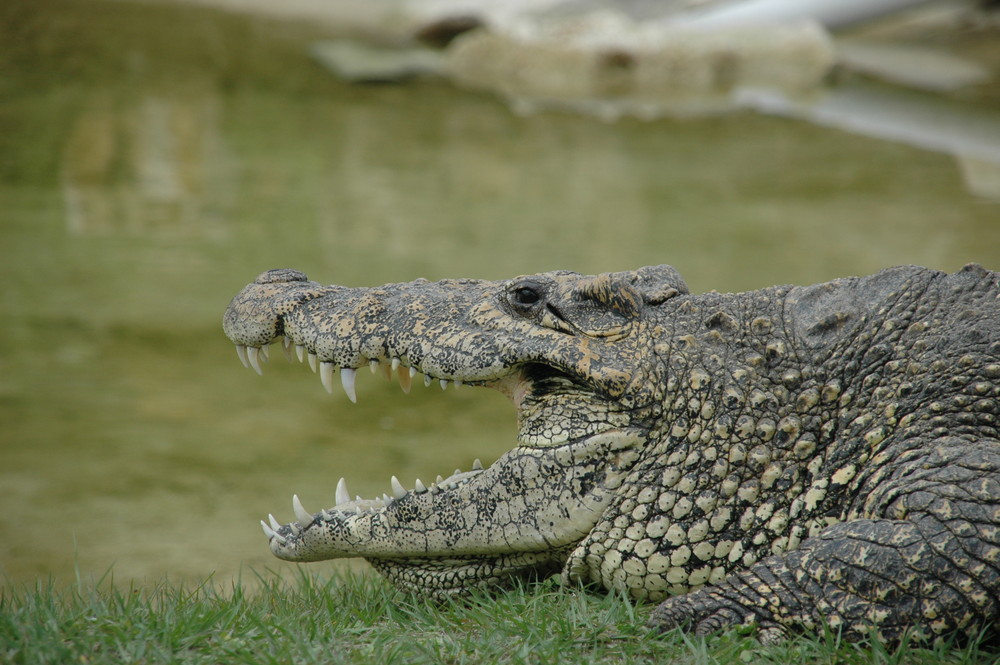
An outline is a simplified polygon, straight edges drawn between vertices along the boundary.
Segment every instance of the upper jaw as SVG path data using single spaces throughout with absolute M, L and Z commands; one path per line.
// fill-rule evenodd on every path
M 223 318 L 224 333 L 234 342 L 242 363 L 261 373 L 261 354 L 266 358 L 268 345 L 282 338 L 288 353 L 294 347 L 301 360 L 308 354 L 311 365 L 321 367 L 325 385 L 330 391 L 336 370 L 340 369 L 343 388 L 353 400 L 354 372 L 367 364 L 374 372 L 383 364 L 383 372 L 397 372 L 404 390 L 417 372 L 427 375 L 426 380 L 485 384 L 502 380 L 518 368 L 533 363 L 546 365 L 611 398 L 622 395 L 633 377 L 622 370 L 618 351 L 607 344 L 607 340 L 576 336 L 541 327 L 531 321 L 504 314 L 497 302 L 503 292 L 502 283 L 471 280 L 430 284 L 422 280 L 373 288 L 322 286 L 293 270 L 277 270 L 265 272 L 233 298 Z
M 308 356 L 311 366 L 323 368 L 324 385 L 330 390 L 334 370 L 341 369 L 344 388 L 354 400 L 352 388 L 355 371 L 364 366 L 398 374 L 405 390 L 418 372 L 427 375 L 429 380 L 482 383 L 503 377 L 517 361 L 515 353 L 499 331 L 485 331 L 467 320 L 488 301 L 489 282 L 464 281 L 442 305 L 440 294 L 421 280 L 406 284 L 393 284 L 375 288 L 324 287 L 306 280 L 304 274 L 289 270 L 265 272 L 233 298 L 223 317 L 224 332 L 234 343 L 242 363 L 260 373 L 269 345 L 281 339 L 289 356 L 293 347 L 301 360 Z M 430 340 L 448 338 L 450 345 L 435 344 Z M 448 282 L 439 286 L 448 293 Z M 453 311 L 440 312 L 444 305 Z

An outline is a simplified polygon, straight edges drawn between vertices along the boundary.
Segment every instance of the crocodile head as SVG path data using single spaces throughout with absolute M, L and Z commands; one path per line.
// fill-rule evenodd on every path
M 590 532 L 639 458 L 662 403 L 652 340 L 657 339 L 648 309 L 688 290 L 674 268 L 662 266 L 589 277 L 569 272 L 552 272 L 500 282 L 472 280 L 424 281 L 365 288 L 320 285 L 294 269 L 265 271 L 233 299 L 224 316 L 224 329 L 246 366 L 260 371 L 260 354 L 279 339 L 319 369 L 325 387 L 332 392 L 336 373 L 350 400 L 355 401 L 355 371 L 365 366 L 397 378 L 405 391 L 418 372 L 425 380 L 495 388 L 512 399 L 518 414 L 518 437 L 515 446 L 487 468 L 477 467 L 406 491 L 393 476 L 392 494 L 370 499 L 351 499 L 341 478 L 336 505 L 312 515 L 293 499 L 297 521 L 282 525 L 273 518 L 261 524 L 275 556 L 296 562 L 362 556 L 397 584 L 437 596 L 559 570 L 575 545 Z

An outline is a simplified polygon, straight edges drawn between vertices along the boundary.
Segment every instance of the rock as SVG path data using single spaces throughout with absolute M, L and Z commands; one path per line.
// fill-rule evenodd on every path
M 435 75 L 440 72 L 443 62 L 443 57 L 439 51 L 430 48 L 418 46 L 406 47 L 384 47 L 348 39 L 341 39 L 314 43 L 311 47 L 313 57 L 343 80 L 351 82 L 362 83 L 397 82 L 423 75 Z
M 818 89 L 834 63 L 834 51 L 827 33 L 815 23 L 704 30 L 676 26 L 666 21 L 638 21 L 610 9 L 566 18 L 527 16 L 459 36 L 448 49 L 447 72 L 456 83 L 467 87 L 493 91 L 521 108 L 569 108 L 609 117 L 635 115 L 646 118 L 665 115 L 734 109 L 736 91 L 746 88 L 776 89 L 789 96 L 806 95 Z

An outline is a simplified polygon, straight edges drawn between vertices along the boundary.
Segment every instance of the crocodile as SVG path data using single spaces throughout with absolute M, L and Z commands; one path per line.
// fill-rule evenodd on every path
M 319 371 L 324 387 L 333 392 L 337 375 L 350 400 L 356 401 L 355 373 L 366 365 L 409 388 L 413 380 L 495 388 L 513 400 L 519 432 L 515 446 L 492 463 L 407 489 L 393 476 L 390 492 L 376 498 L 351 498 L 341 477 L 334 506 L 312 514 L 293 496 L 294 522 L 260 521 L 273 555 L 293 562 L 362 556 L 397 586 L 436 597 L 558 574 L 563 583 L 619 590 L 637 601 L 656 603 L 648 623 L 658 631 L 681 628 L 701 635 L 741 625 L 767 643 L 829 628 L 848 638 L 901 639 L 998 632 L 1000 608 L 1000 275 L 972 264 L 952 274 L 909 265 L 810 286 L 779 286 L 743 293 L 692 294 L 676 269 L 660 266 L 589 276 L 563 270 L 499 281 L 471 280 L 417 281 L 366 288 L 321 285 L 292 269 L 266 271 L 234 297 L 224 315 L 224 329 L 245 366 L 260 372 L 270 344 L 278 342 Z

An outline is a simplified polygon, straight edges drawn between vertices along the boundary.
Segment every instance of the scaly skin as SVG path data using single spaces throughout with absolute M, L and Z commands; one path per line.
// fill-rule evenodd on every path
M 280 338 L 315 356 L 328 390 L 338 367 L 347 394 L 355 400 L 354 369 L 365 365 L 397 372 L 405 390 L 416 370 L 436 380 L 493 387 L 510 396 L 518 410 L 518 443 L 495 463 L 406 491 L 393 478 L 393 496 L 352 502 L 341 480 L 336 506 L 312 515 L 295 500 L 296 523 L 262 523 L 275 555 L 295 562 L 361 556 L 399 585 L 439 596 L 561 571 L 564 581 L 625 590 L 638 600 L 661 602 L 650 623 L 661 630 L 684 625 L 702 634 L 734 625 L 757 625 L 764 641 L 828 625 L 850 638 L 871 635 L 893 641 L 908 629 L 921 637 L 996 628 L 1000 616 L 1000 297 L 998 275 L 973 265 L 951 275 L 909 266 L 809 287 L 776 287 L 748 293 L 691 295 L 676 270 L 663 266 L 596 276 L 557 272 L 499 282 L 469 280 L 396 284 L 368 289 L 318 285 L 294 270 L 267 271 L 232 300 L 223 327 L 248 365 L 259 369 L 259 350 Z

